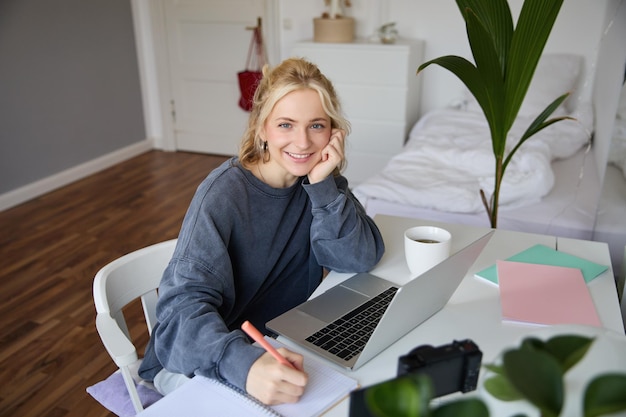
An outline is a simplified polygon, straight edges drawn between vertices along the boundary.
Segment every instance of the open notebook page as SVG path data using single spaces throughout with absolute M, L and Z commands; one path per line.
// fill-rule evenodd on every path
M 309 380 L 304 394 L 296 404 L 284 404 L 270 407 L 262 404 L 252 397 L 242 391 L 211 379 L 200 376 L 196 376 L 176 390 L 155 403 L 139 414 L 138 417 L 168 417 L 175 416 L 196 417 L 219 416 L 272 416 L 295 417 L 316 417 L 321 415 L 341 400 L 347 397 L 351 391 L 358 387 L 357 381 L 345 375 L 326 364 L 309 357 L 305 357 L 304 366 L 309 376 Z M 282 346 L 279 342 L 270 338 L 266 338 L 277 348 Z

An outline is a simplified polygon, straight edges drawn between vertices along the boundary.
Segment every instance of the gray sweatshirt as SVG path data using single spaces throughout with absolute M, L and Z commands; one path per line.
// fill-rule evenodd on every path
M 310 184 L 304 176 L 289 188 L 275 189 L 259 180 L 232 158 L 210 173 L 197 189 L 183 222 L 174 254 L 162 278 L 157 307 L 157 324 L 154 329 L 139 372 L 144 379 L 151 380 L 163 367 L 170 371 L 191 376 L 198 374 L 224 381 L 244 389 L 249 369 L 264 351 L 253 345 L 239 328 L 243 321 L 249 320 L 263 332 L 267 321 L 306 300 L 322 280 L 323 268 L 340 272 L 360 272 L 372 269 L 384 254 L 384 244 L 379 230 L 350 191 L 345 177 L 329 177 L 320 183 Z

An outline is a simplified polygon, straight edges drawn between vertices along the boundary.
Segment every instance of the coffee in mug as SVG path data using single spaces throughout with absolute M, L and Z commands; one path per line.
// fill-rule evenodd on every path
M 437 240 L 429 239 L 425 238 L 415 239 L 416 242 L 425 243 L 441 243 Z
M 405 256 L 407 264 L 411 273 L 412 277 L 416 277 L 445 259 L 449 256 L 451 243 L 451 234 L 445 229 L 434 226 L 418 226 L 405 230 Z

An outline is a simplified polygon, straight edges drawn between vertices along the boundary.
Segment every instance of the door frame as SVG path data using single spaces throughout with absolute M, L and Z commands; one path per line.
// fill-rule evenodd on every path
M 162 0 L 131 0 L 131 5 L 139 72 L 146 137 L 152 144 L 153 148 L 169 151 L 176 151 L 176 144 L 172 115 L 171 100 L 173 96 L 170 84 L 170 76 L 166 38 L 164 9 Z M 264 38 L 269 61 L 275 63 L 280 55 L 279 6 L 279 0 L 263 0 L 265 13 L 263 18 Z

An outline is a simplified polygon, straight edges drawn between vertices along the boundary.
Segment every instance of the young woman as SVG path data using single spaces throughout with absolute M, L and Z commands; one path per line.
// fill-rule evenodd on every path
M 264 68 L 264 76 L 255 94 L 254 103 L 239 154 L 211 172 L 198 188 L 185 217 L 173 257 L 162 278 L 157 309 L 158 319 L 140 369 L 140 376 L 153 381 L 160 392 L 166 394 L 196 374 L 229 382 L 268 404 L 296 402 L 304 391 L 308 379 L 302 368 L 303 356 L 284 349 L 279 350 L 297 369 L 281 364 L 261 348 L 253 345 L 239 327 L 247 319 L 263 332 L 268 320 L 305 301 L 320 283 L 326 270 L 357 272 L 370 270 L 382 257 L 384 246 L 379 230 L 350 191 L 346 179 L 339 174 L 345 163 L 344 142 L 350 124 L 342 117 L 339 102 L 332 84 L 313 64 L 301 59 L 288 59 L 273 69 Z

